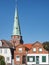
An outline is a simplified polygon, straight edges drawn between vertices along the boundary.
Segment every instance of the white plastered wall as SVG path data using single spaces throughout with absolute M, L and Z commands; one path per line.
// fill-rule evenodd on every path
M 49 64 L 48 55 L 49 54 L 27 54 L 27 56 L 35 56 L 35 62 L 27 62 L 27 64 L 36 64 L 36 56 L 39 56 L 39 64 Z M 42 56 L 46 56 L 46 62 L 42 62 Z
M 2 53 L 0 53 L 1 56 L 4 56 L 6 64 L 7 63 L 11 63 L 12 58 L 11 60 L 12 55 L 11 57 L 11 52 L 9 48 L 1 48 L 0 49 L 2 49 Z M 7 53 L 4 53 L 5 49 L 7 49 Z M 7 60 L 7 56 L 8 57 L 10 58 L 8 62 Z

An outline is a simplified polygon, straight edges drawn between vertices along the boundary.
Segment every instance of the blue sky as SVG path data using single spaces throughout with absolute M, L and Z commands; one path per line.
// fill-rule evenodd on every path
M 49 41 L 49 0 L 18 0 L 18 12 L 20 25 L 21 29 L 21 33 L 23 37 L 24 42 L 27 43 L 31 43 L 37 41 L 44 42 L 45 41 Z M 15 0 L 0 0 L 0 39 L 4 39 L 9 40 L 11 39 L 11 37 L 13 30 L 14 16 L 15 8 L 15 4 L 16 4 Z

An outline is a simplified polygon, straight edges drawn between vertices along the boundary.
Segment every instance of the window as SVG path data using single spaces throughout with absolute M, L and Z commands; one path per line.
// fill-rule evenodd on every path
M 11 60 L 10 59 L 10 57 L 7 57 L 7 61 Z
M 39 48 L 39 52 L 42 52 L 42 48 Z
M 32 56 L 31 58 L 30 56 L 29 61 L 32 62 L 33 60 Z
M 2 49 L 0 49 L 0 53 L 2 53 Z
M 20 61 L 20 56 L 16 56 L 16 61 Z
M 42 62 L 46 62 L 46 56 L 42 56 Z
M 33 52 L 36 52 L 36 48 L 33 48 Z
M 33 62 L 35 62 L 35 56 L 33 56 Z
M 7 53 L 7 49 L 4 49 L 4 53 Z
M 19 52 L 22 52 L 22 48 L 19 48 Z
M 0 46 L 2 46 L 2 41 L 0 41 Z
M 35 56 L 27 56 L 27 61 L 30 62 L 35 62 Z

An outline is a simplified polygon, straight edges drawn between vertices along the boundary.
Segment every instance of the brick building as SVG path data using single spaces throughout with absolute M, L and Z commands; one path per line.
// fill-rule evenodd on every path
M 31 43 L 27 44 L 23 43 L 23 39 L 22 39 L 20 27 L 18 15 L 18 9 L 16 7 L 15 11 L 14 24 L 14 25 L 13 31 L 12 38 L 11 42 L 15 49 L 14 52 L 14 64 L 25 64 L 29 65 L 36 64 L 49 64 L 49 56 L 48 51 L 47 51 L 43 48 L 42 43 L 38 42 L 38 41 L 34 43 L 30 44 Z
M 13 34 L 12 33 L 11 40 L 10 41 L 2 40 L 2 44 L 0 43 L 1 46 L 0 46 L 0 51 L 2 50 L 2 48 L 4 48 L 4 49 L 6 48 L 6 49 L 9 49 L 9 51 L 7 50 L 8 52 L 7 52 L 8 54 L 6 54 L 7 56 L 9 56 L 10 59 L 8 59 L 8 61 L 7 61 L 6 57 L 7 58 L 5 55 L 5 62 L 8 62 L 8 64 L 10 63 L 10 64 L 18 65 L 21 64 L 22 65 L 22 64 L 33 65 L 33 64 L 46 64 L 46 65 L 49 64 L 49 55 L 48 52 L 43 48 L 42 43 L 39 42 L 37 41 L 37 42 L 31 44 L 31 43 L 26 44 L 23 42 L 22 36 L 21 36 L 21 29 L 20 28 L 19 18 L 18 18 L 18 8 L 15 8 L 15 16 L 14 16 L 14 27 L 13 27 Z M 3 44 L 3 41 L 4 41 L 4 45 L 2 45 Z M 0 52 L 0 55 L 2 55 L 1 52 Z M 4 56 L 4 53 L 3 53 L 3 56 Z M 9 52 L 11 50 L 11 52 Z M 1 48 L 1 47 L 3 47 Z M 8 54 L 10 54 L 8 55 Z M 9 61 L 9 62 L 8 61 Z

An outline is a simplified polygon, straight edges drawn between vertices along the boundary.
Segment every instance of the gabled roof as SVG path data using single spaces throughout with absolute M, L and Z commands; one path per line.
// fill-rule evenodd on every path
M 38 45 L 36 46 L 38 46 L 42 45 L 42 43 L 38 41 L 37 41 L 35 42 L 34 42 L 32 46 Z
M 0 40 L 2 42 L 2 46 L 0 46 L 0 47 L 4 47 L 3 48 L 5 47 L 6 48 L 10 47 L 9 48 L 13 47 L 11 43 L 9 41 L 5 40 Z
M 39 46 L 41 45 L 42 47 L 42 43 L 39 42 L 39 41 L 35 41 L 37 42 L 26 44 L 23 45 L 28 48 L 29 49 L 30 49 L 36 45 Z
M 19 48 L 22 47 L 26 49 L 26 50 L 30 50 L 23 44 L 20 44 L 16 46 L 16 48 L 19 47 Z
M 19 44 L 15 47 L 26 47 L 22 44 Z
M 23 45 L 29 49 L 32 47 L 32 44 L 25 44 Z

